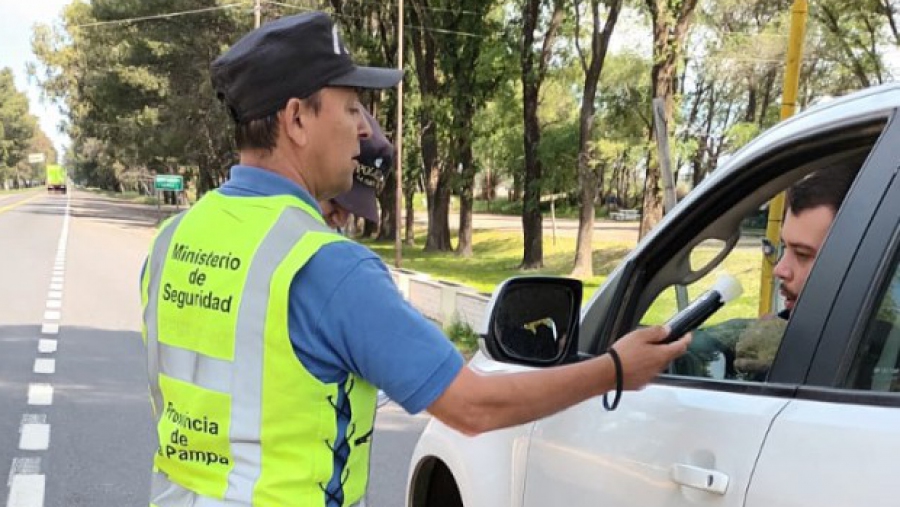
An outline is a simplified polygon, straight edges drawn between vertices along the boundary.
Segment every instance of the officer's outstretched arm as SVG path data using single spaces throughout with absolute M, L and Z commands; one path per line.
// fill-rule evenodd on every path
M 480 375 L 465 366 L 447 389 L 428 409 L 431 414 L 449 426 L 465 434 L 472 435 L 525 423 L 548 416 L 587 399 L 615 389 L 615 364 L 607 353 L 595 358 L 574 364 L 526 372 L 502 375 Z M 624 390 L 639 389 L 648 383 L 672 361 L 684 353 L 690 340 L 689 336 L 668 344 L 659 343 L 669 334 L 665 328 L 657 326 L 633 331 L 614 344 L 623 365 Z

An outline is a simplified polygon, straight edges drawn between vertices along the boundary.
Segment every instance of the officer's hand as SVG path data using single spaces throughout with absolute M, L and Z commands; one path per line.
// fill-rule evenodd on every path
M 624 389 L 629 390 L 641 389 L 668 366 L 675 359 L 685 353 L 692 337 L 688 334 L 672 343 L 660 343 L 668 334 L 668 329 L 662 326 L 654 326 L 633 331 L 616 341 L 613 346 L 621 360 L 623 369 Z

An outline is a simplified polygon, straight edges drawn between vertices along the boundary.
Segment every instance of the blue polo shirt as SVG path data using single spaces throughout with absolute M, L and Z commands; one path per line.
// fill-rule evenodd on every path
M 350 371 L 377 386 L 409 413 L 417 413 L 427 408 L 442 394 L 463 367 L 463 358 L 441 331 L 404 300 L 382 260 L 369 249 L 353 241 L 340 241 L 323 246 L 295 276 L 290 290 L 289 332 L 293 348 L 299 360 L 310 373 L 324 383 L 342 383 Z M 227 196 L 250 197 L 293 195 L 319 210 L 317 203 L 307 191 L 295 183 L 270 171 L 246 166 L 233 166 L 231 177 L 218 191 Z

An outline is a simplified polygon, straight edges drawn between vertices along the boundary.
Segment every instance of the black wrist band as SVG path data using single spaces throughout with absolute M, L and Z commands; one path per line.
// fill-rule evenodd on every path
M 608 411 L 613 411 L 618 407 L 621 397 L 623 389 L 623 369 L 620 357 L 616 351 L 611 347 L 607 352 L 613 360 L 615 371 L 616 384 L 614 397 L 612 403 L 609 403 L 608 398 L 609 392 L 603 394 L 603 406 Z

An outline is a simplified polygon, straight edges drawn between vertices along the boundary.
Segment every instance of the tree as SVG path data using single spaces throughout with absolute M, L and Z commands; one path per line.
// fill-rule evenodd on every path
M 538 156 L 541 134 L 538 113 L 539 98 L 542 84 L 548 70 L 554 41 L 559 31 L 564 15 L 564 0 L 551 0 L 548 5 L 542 0 L 524 0 L 522 11 L 522 22 L 523 30 L 520 59 L 523 103 L 524 147 L 525 172 L 524 177 L 524 199 L 522 213 L 524 244 L 523 260 L 520 266 L 523 269 L 536 269 L 543 266 L 543 243 L 542 216 L 540 210 L 540 203 L 543 167 Z M 540 27 L 542 34 L 541 40 L 535 40 L 535 34 Z
M 622 0 L 610 0 L 606 3 L 606 19 L 601 29 L 600 16 L 600 0 L 590 0 L 589 4 L 590 16 L 590 51 L 587 55 L 581 45 L 580 37 L 581 19 L 581 0 L 575 1 L 576 24 L 575 42 L 584 77 L 579 120 L 578 161 L 578 176 L 580 192 L 579 224 L 575 257 L 571 275 L 578 277 L 593 277 L 592 256 L 592 246 L 594 215 L 594 206 L 597 196 L 599 175 L 597 174 L 590 143 L 594 136 L 595 105 L 598 82 L 602 71 L 612 34 L 622 7 Z
M 895 45 L 900 45 L 900 31 L 898 31 L 898 21 L 897 17 L 900 10 L 900 3 L 896 0 L 878 0 L 879 5 L 877 11 L 884 16 L 888 24 Z
M 653 30 L 653 65 L 651 71 L 652 96 L 662 98 L 664 102 L 665 118 L 668 126 L 672 126 L 674 122 L 675 99 L 677 87 L 677 72 L 679 63 L 683 61 L 684 44 L 698 0 L 645 0 L 651 18 Z M 641 235 L 646 234 L 662 217 L 662 201 L 660 191 L 660 171 L 659 162 L 656 156 L 651 154 L 644 183 L 645 187 L 642 210 Z M 650 134 L 651 141 L 655 136 L 652 128 Z
M 198 194 L 219 185 L 227 173 L 227 167 L 235 160 L 230 118 L 213 93 L 209 77 L 209 65 L 235 37 L 251 28 L 251 17 L 225 8 L 183 16 L 120 21 L 209 6 L 205 0 L 155 2 L 96 0 L 88 4 L 75 1 L 64 10 L 62 31 L 37 27 L 32 46 L 43 66 L 34 71 L 46 95 L 55 100 L 69 117 L 68 132 L 79 161 L 95 160 L 100 149 L 110 165 L 98 166 L 88 163 L 81 172 L 94 168 L 102 172 L 92 179 L 112 189 L 118 188 L 118 175 L 107 173 L 112 166 L 120 172 L 133 168 L 148 168 L 154 172 L 180 172 L 197 175 Z
M 473 151 L 474 118 L 512 73 L 514 66 L 507 50 L 509 45 L 503 38 L 502 12 L 494 10 L 495 1 L 479 0 L 454 1 L 450 10 L 455 21 L 450 27 L 460 33 L 455 37 L 449 37 L 443 48 L 442 66 L 445 75 L 453 77 L 446 87 L 446 94 L 450 97 L 451 111 L 451 124 L 448 133 L 451 139 L 451 166 L 457 169 L 457 188 L 460 200 L 457 254 L 463 257 L 471 257 L 472 250 L 474 190 L 477 167 Z
M 426 0 L 413 0 L 410 16 L 415 28 L 410 31 L 417 79 L 421 101 L 417 114 L 420 132 L 420 146 L 423 165 L 428 214 L 428 229 L 425 247 L 425 251 L 451 251 L 449 227 L 449 212 L 451 189 L 450 179 L 451 172 L 448 168 L 448 161 L 440 155 L 439 134 L 438 130 L 440 125 L 446 124 L 445 118 L 441 117 L 443 102 L 441 91 L 438 58 L 439 45 L 433 30 L 432 11 Z
M 12 179 L 15 187 L 19 187 L 27 179 L 27 175 L 21 172 L 20 168 L 28 169 L 27 160 L 27 155 L 36 131 L 36 119 L 29 113 L 27 96 L 16 88 L 12 71 L 8 68 L 1 68 L 0 73 L 0 172 L 0 180 Z

